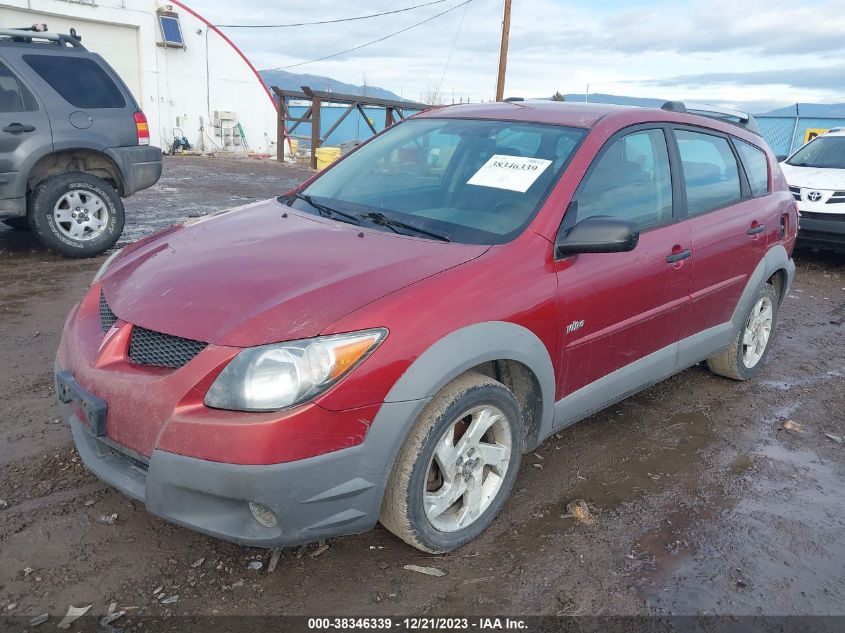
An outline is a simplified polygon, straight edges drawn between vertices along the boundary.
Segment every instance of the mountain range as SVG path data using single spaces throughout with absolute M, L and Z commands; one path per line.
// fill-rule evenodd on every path
M 326 76 L 292 73 L 277 68 L 258 71 L 265 85 L 278 87 L 289 90 L 300 90 L 303 85 L 314 89 L 347 94 L 367 96 L 385 99 L 401 100 L 403 98 L 391 91 L 377 86 L 348 84 Z M 567 102 L 588 102 L 647 107 L 659 107 L 666 101 L 663 99 L 646 98 L 598 93 L 591 93 L 585 97 L 585 93 L 569 93 L 564 95 Z M 797 106 L 800 117 L 808 118 L 821 117 L 845 117 L 845 104 L 827 104 L 799 103 Z M 796 104 L 757 114 L 759 116 L 795 116 Z
M 278 69 L 259 70 L 262 80 L 267 87 L 276 86 L 282 89 L 300 91 L 302 86 L 307 86 L 315 90 L 319 90 L 339 93 L 372 97 L 381 99 L 402 100 L 400 96 L 389 90 L 375 86 L 365 85 L 356 85 L 343 82 L 325 76 L 293 73 Z

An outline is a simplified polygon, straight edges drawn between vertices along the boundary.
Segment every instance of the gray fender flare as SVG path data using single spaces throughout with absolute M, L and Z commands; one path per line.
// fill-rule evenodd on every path
M 767 250 L 764 258 L 760 261 L 749 279 L 732 316 L 731 322 L 735 329 L 745 326 L 745 317 L 752 306 L 753 300 L 764 283 L 775 273 L 779 270 L 785 270 L 787 278 L 782 291 L 781 301 L 786 296 L 795 274 L 795 265 L 783 245 L 778 244 Z
M 732 315 L 730 320 L 690 337 L 679 346 L 675 367 L 675 371 L 679 371 L 695 364 L 727 348 L 740 328 L 744 327 L 746 318 L 757 294 L 765 282 L 779 270 L 784 270 L 787 277 L 782 291 L 781 301 L 786 294 L 794 277 L 795 265 L 783 246 L 778 244 L 767 251 L 750 276 Z
M 371 507 L 367 513 L 374 524 L 388 478 L 392 470 L 398 453 L 412 425 L 435 394 L 456 377 L 474 366 L 494 360 L 514 360 L 526 366 L 534 373 L 541 392 L 541 414 L 531 437 L 527 439 L 526 449 L 536 444 L 537 437 L 543 437 L 552 426 L 554 414 L 555 377 L 552 361 L 544 344 L 534 333 L 522 326 L 507 322 L 491 321 L 466 326 L 454 331 L 437 341 L 421 354 L 394 384 L 370 426 L 363 447 L 369 457 L 364 460 L 363 476 L 372 482 Z
M 523 364 L 534 373 L 541 392 L 541 414 L 535 432 L 551 427 L 554 415 L 555 375 L 551 358 L 545 345 L 534 333 L 522 326 L 513 323 L 500 321 L 489 321 L 463 327 L 441 338 L 418 357 L 393 386 L 385 399 L 385 404 L 430 399 L 457 376 L 477 365 L 494 360 L 512 360 Z M 414 420 L 408 420 L 407 428 Z

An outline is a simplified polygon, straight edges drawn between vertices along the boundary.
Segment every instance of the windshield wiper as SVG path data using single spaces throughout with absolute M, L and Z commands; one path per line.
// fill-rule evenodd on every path
M 324 217 L 331 218 L 338 217 L 343 218 L 350 223 L 360 225 L 361 223 L 357 216 L 343 212 L 314 201 L 310 195 L 304 194 L 298 192 L 293 194 L 293 198 L 301 199 L 314 208 Z
M 447 242 L 451 241 L 448 237 L 422 229 L 418 227 L 390 218 L 379 212 L 366 212 L 368 213 L 359 214 L 358 218 L 368 220 L 377 225 L 386 227 L 394 231 L 398 228 L 414 232 L 420 235 L 424 235 L 436 240 Z

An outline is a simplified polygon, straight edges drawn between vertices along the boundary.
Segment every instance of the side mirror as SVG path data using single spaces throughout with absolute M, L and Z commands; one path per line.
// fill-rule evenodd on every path
M 777 162 L 780 163 L 784 161 L 788 158 L 788 156 L 784 154 L 777 154 L 776 157 Z
M 580 253 L 600 253 L 623 252 L 631 251 L 636 247 L 639 237 L 639 232 L 635 225 L 628 221 L 613 218 L 606 216 L 597 216 L 584 219 L 559 237 L 556 242 L 556 254 L 558 258 Z

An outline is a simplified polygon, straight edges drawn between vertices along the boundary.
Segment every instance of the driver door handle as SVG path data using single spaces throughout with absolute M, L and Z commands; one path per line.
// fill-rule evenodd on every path
M 765 225 L 757 223 L 755 220 L 747 231 L 747 235 L 756 235 L 761 233 L 765 231 Z
M 691 249 L 684 249 L 677 252 L 672 253 L 666 257 L 666 263 L 676 263 L 691 257 Z
M 35 126 L 27 124 L 23 124 L 15 122 L 8 125 L 2 128 L 4 132 L 12 133 L 16 133 L 31 132 L 35 130 Z

